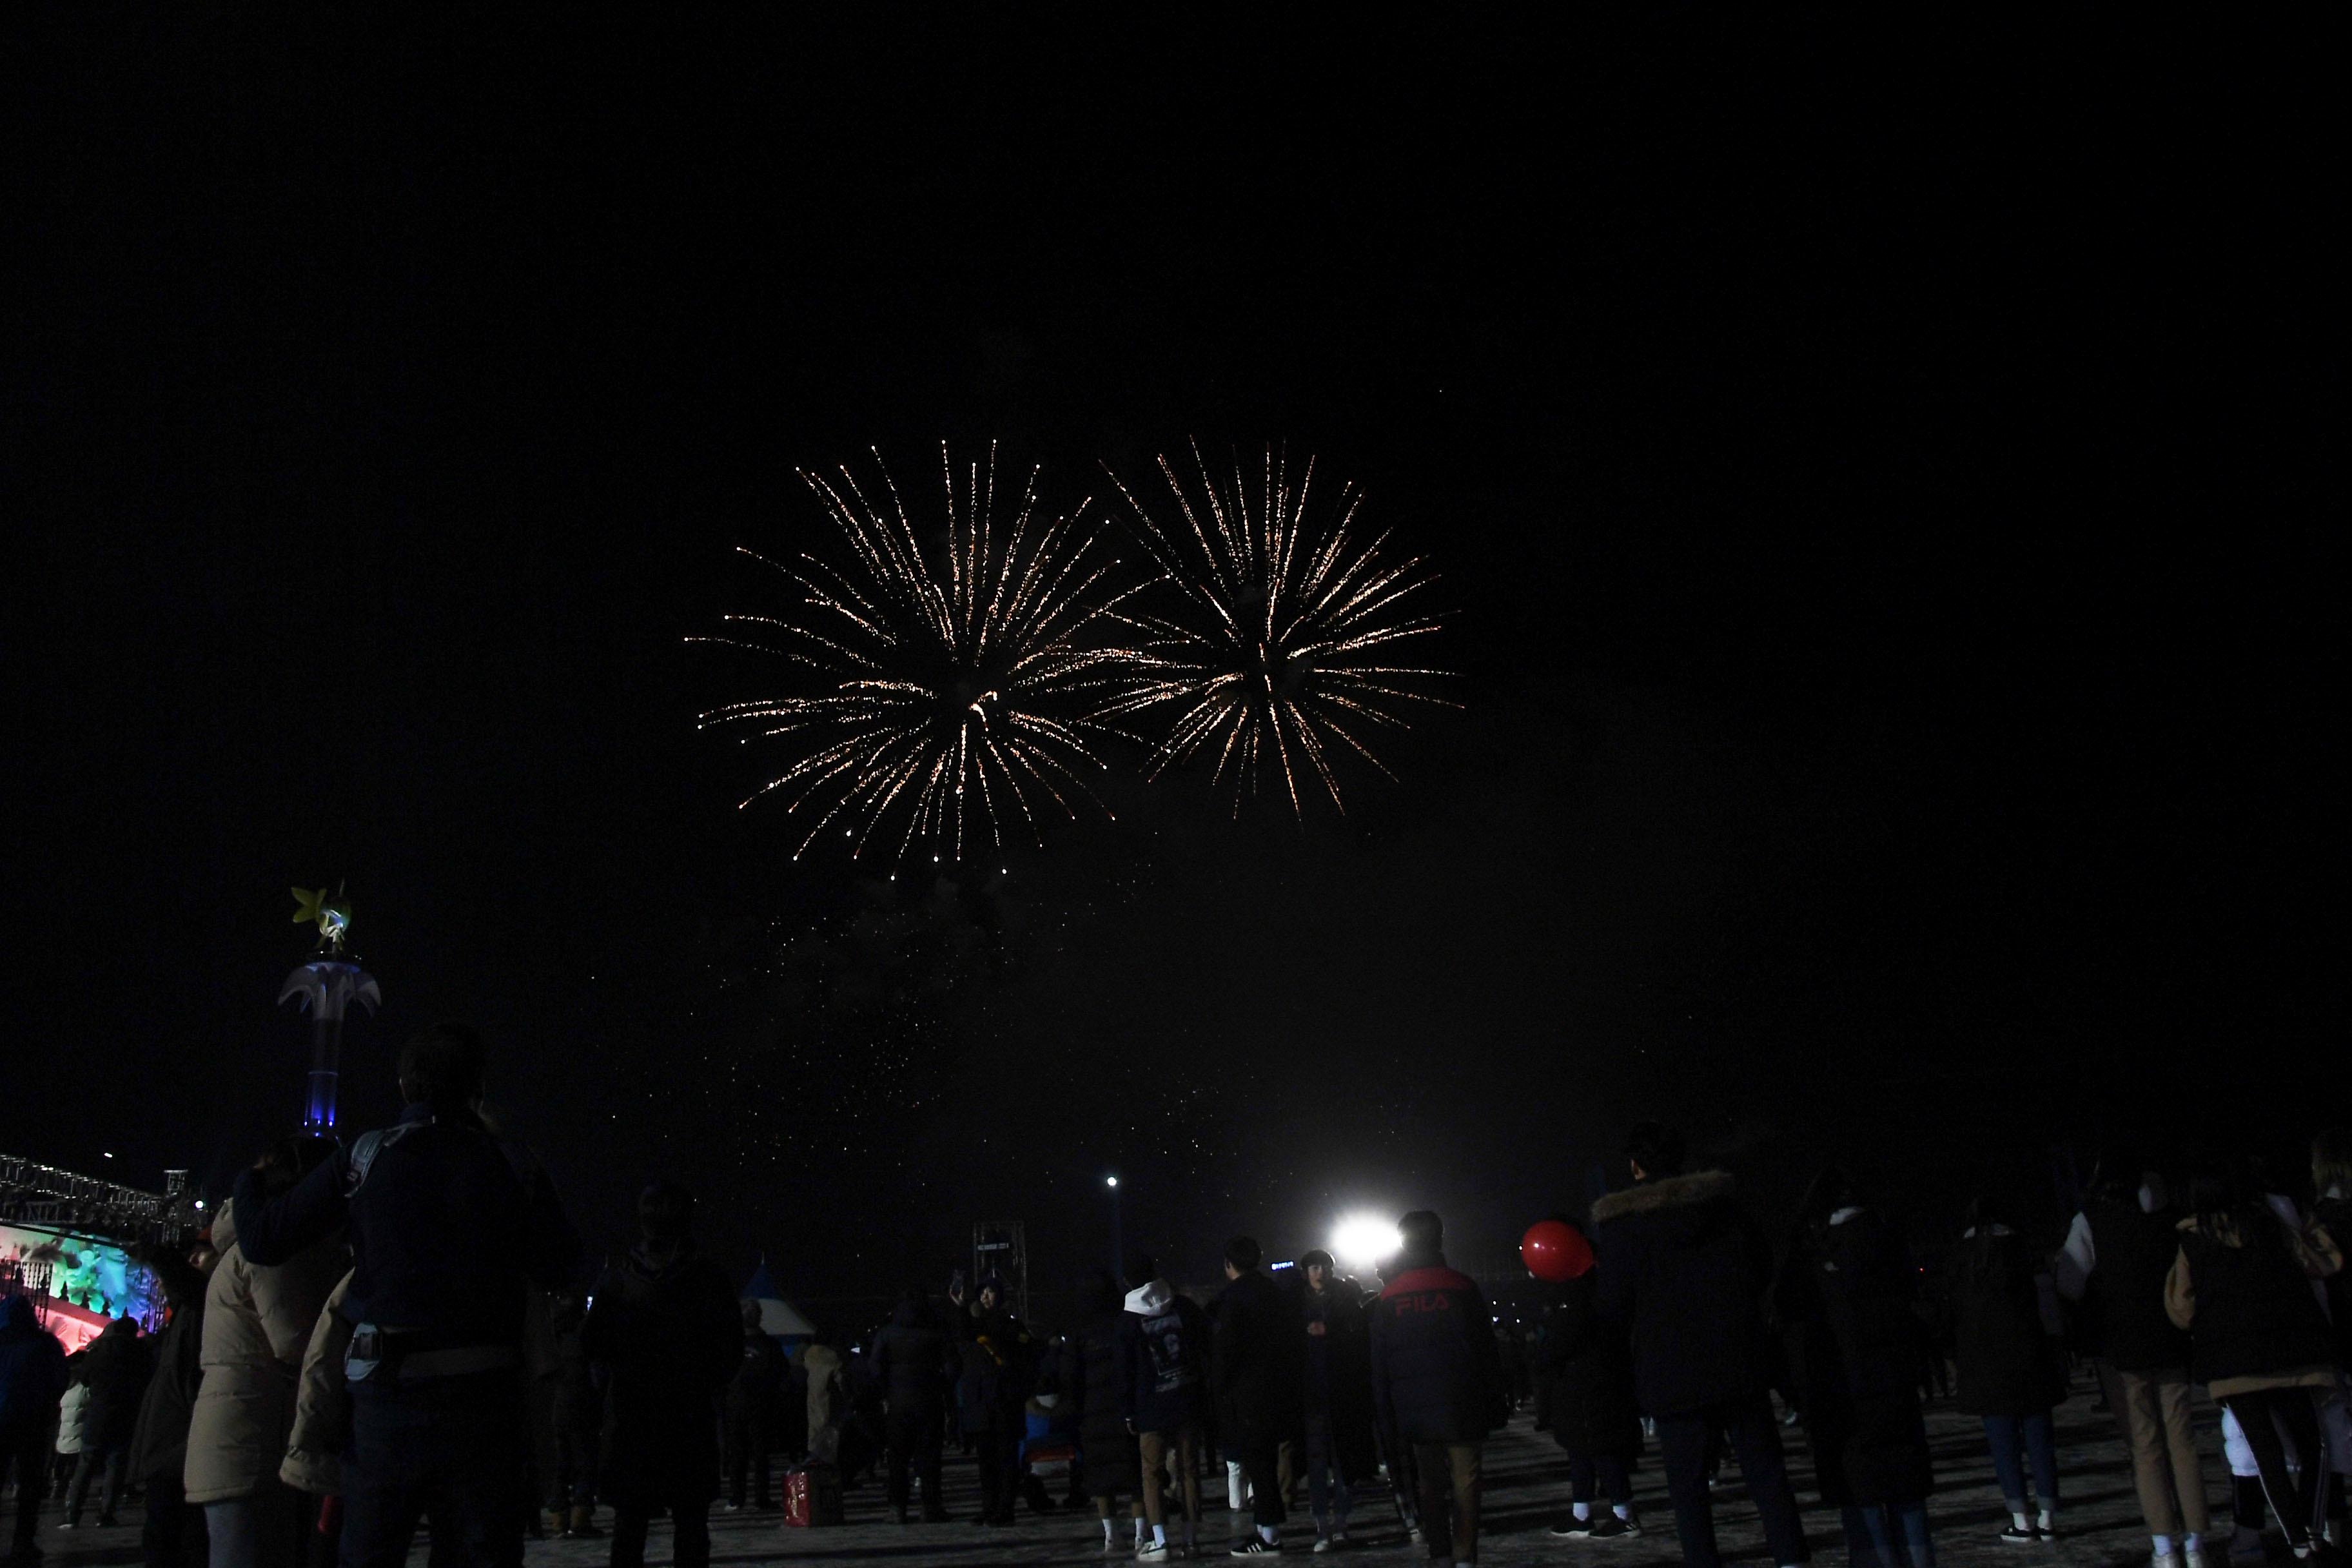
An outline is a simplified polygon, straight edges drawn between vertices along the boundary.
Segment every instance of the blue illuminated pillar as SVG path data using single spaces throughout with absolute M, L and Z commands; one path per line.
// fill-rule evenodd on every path
M 331 1133 L 335 1124 L 340 1068 L 340 1047 L 344 1016 L 350 1002 L 357 1000 L 373 1011 L 381 1000 L 376 979 L 363 972 L 356 962 L 338 956 L 320 955 L 297 968 L 288 978 L 278 1000 L 299 997 L 311 1016 L 313 1027 L 312 1060 L 308 1080 L 303 1126 L 305 1132 Z

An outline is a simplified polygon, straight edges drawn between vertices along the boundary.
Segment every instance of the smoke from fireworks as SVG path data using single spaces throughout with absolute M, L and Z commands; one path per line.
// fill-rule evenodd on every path
M 1400 644 L 1434 633 L 1439 622 L 1419 610 L 1433 580 L 1417 557 L 1390 563 L 1381 558 L 1387 533 L 1359 543 L 1354 527 L 1362 495 L 1343 483 L 1321 521 L 1312 518 L 1314 459 L 1294 479 L 1284 454 L 1269 449 L 1255 496 L 1237 457 L 1229 484 L 1213 473 L 1194 446 L 1198 487 L 1189 487 L 1164 456 L 1159 461 L 1174 516 L 1160 521 L 1120 483 L 1136 532 L 1162 571 L 1160 600 L 1116 612 L 1142 636 L 1118 695 L 1096 711 L 1104 721 L 1162 710 L 1169 723 L 1150 771 L 1214 752 L 1213 783 L 1233 779 L 1236 815 L 1242 793 L 1256 789 L 1261 770 L 1277 771 L 1296 813 L 1303 813 L 1298 773 L 1308 767 L 1344 813 L 1333 752 L 1343 747 L 1389 774 L 1366 742 L 1370 731 L 1405 727 L 1404 706 L 1416 702 L 1458 706 L 1420 688 L 1451 672 L 1392 661 Z
M 835 475 L 800 474 L 850 547 L 845 572 L 804 553 L 788 564 L 744 549 L 791 584 L 796 602 L 784 616 L 728 615 L 732 635 L 698 639 L 766 654 L 792 667 L 796 688 L 786 694 L 737 702 L 702 715 L 702 725 L 748 727 L 791 748 L 792 762 L 742 805 L 781 791 L 792 814 L 810 813 L 795 858 L 828 828 L 838 828 L 861 855 L 877 839 L 899 858 L 920 837 L 955 858 L 1000 842 L 1010 823 L 1038 834 L 1043 813 L 1076 814 L 1075 800 L 1096 798 L 1081 775 L 1102 771 L 1087 734 L 1102 727 L 1085 714 L 1109 670 L 1129 656 L 1102 644 L 1121 599 L 1108 577 L 1113 564 L 1078 510 L 1048 520 L 1038 515 L 1034 468 L 1004 524 L 997 520 L 995 455 L 960 472 L 941 446 L 947 521 L 944 547 L 921 542 L 887 470 L 875 454 L 880 489 L 871 498 L 845 466 Z

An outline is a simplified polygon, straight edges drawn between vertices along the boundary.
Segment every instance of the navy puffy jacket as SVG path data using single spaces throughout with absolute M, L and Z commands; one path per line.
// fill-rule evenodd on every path
M 1475 1442 L 1483 1439 L 1507 1419 L 1507 1405 L 1491 1313 L 1475 1280 L 1445 1266 L 1441 1256 L 1423 1259 L 1409 1258 L 1370 1310 L 1372 1382 L 1381 1426 L 1408 1444 Z

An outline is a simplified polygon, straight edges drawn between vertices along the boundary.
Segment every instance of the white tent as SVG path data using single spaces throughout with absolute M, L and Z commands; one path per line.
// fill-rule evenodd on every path
M 744 1288 L 743 1298 L 756 1302 L 760 1309 L 761 1332 L 773 1338 L 810 1340 L 816 1336 L 817 1329 L 800 1310 L 780 1295 L 763 1260 Z
M 758 1301 L 761 1310 L 761 1327 L 763 1333 L 775 1338 L 814 1338 L 818 1331 L 799 1310 L 788 1301 L 772 1296 L 753 1299 Z

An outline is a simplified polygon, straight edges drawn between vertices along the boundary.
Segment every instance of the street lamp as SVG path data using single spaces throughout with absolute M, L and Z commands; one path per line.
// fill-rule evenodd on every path
M 1361 1268 L 1369 1268 L 1399 1252 L 1403 1241 L 1396 1225 L 1374 1215 L 1359 1214 L 1343 1217 L 1335 1227 L 1330 1242 L 1330 1249 L 1339 1262 Z
M 1113 1277 L 1115 1280 L 1124 1280 L 1124 1257 L 1122 1206 L 1119 1177 L 1114 1173 L 1106 1176 L 1105 1184 L 1110 1194 L 1112 1205 L 1113 1231 Z

